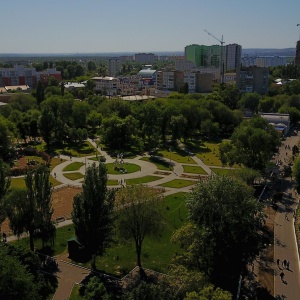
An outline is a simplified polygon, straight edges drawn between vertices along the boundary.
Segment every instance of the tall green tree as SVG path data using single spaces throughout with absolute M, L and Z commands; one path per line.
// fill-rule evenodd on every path
M 38 121 L 38 127 L 41 135 L 46 144 L 47 149 L 49 152 L 50 148 L 50 145 L 55 127 L 56 122 L 55 120 L 55 116 L 50 106 L 46 105 L 48 106 L 43 107 L 41 114 Z
M 44 87 L 42 82 L 40 81 L 39 80 L 37 86 L 36 90 L 36 94 L 37 104 L 40 106 L 41 103 L 45 100 Z
M 105 164 L 100 163 L 98 167 L 94 164 L 86 169 L 86 173 L 82 188 L 84 188 L 82 192 L 74 197 L 73 205 L 72 218 L 74 225 L 76 236 L 81 244 L 85 247 L 92 257 L 91 265 L 93 269 L 96 269 L 95 261 L 96 255 L 103 255 L 110 242 L 112 237 L 113 221 L 113 213 L 115 194 L 114 190 L 107 190 L 107 172 Z
M 247 167 L 259 170 L 264 170 L 266 164 L 277 150 L 277 148 L 280 143 L 279 135 L 272 125 L 268 124 L 266 120 L 258 116 L 248 120 L 244 120 L 235 130 L 232 136 L 230 143 L 221 144 L 220 149 L 220 156 L 223 163 L 227 163 L 231 165 L 235 163 L 242 164 Z
M 141 268 L 141 259 L 142 245 L 145 237 L 150 235 L 157 236 L 159 235 L 162 229 L 163 219 L 160 202 L 161 196 L 159 192 L 155 189 L 141 185 L 135 185 L 133 186 L 129 186 L 120 190 L 117 196 L 118 201 L 117 218 L 118 230 L 121 237 L 126 240 L 131 239 L 134 241 L 137 258 L 137 265 Z
M 292 172 L 292 174 L 296 182 L 296 186 L 298 191 L 300 190 L 300 157 L 298 157 L 294 162 Z
M 14 234 L 19 235 L 25 231 L 29 233 L 30 249 L 34 251 L 34 234 L 37 229 L 39 230 L 43 242 L 53 241 L 55 234 L 55 228 L 51 220 L 53 212 L 52 203 L 52 187 L 49 178 L 49 168 L 42 166 L 35 170 L 28 171 L 25 177 L 26 189 L 15 188 L 6 196 L 5 205 L 6 211 Z
M 10 177 L 8 172 L 8 168 L 0 158 L 0 233 L 1 231 L 1 225 L 5 219 L 6 215 L 5 207 L 4 202 L 4 197 L 6 194 L 10 186 L 10 181 L 11 183 Z
M 256 255 L 261 248 L 261 231 L 263 227 L 265 217 L 263 211 L 262 206 L 252 195 L 252 190 L 243 183 L 230 177 L 217 176 L 207 181 L 199 182 L 189 195 L 187 201 L 187 205 L 189 212 L 189 219 L 194 222 L 205 235 L 210 236 L 206 240 L 208 251 L 205 255 L 208 262 L 210 261 L 210 277 L 213 283 L 219 286 L 223 287 L 232 282 L 232 278 L 237 278 L 245 262 Z M 207 269 L 207 265 L 203 268 Z

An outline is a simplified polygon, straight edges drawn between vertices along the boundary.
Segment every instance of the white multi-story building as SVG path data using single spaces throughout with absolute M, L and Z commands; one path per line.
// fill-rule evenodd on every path
M 110 77 L 93 77 L 92 79 L 95 83 L 95 90 L 96 92 L 110 96 L 115 96 L 119 94 L 120 90 L 120 81 L 118 78 Z

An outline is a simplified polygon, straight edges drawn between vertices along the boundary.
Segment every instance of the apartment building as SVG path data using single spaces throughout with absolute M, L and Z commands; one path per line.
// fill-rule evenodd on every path
M 108 72 L 109 76 L 116 76 L 121 70 L 122 65 L 121 60 L 117 57 L 113 57 L 108 59 Z
M 241 62 L 241 58 L 242 48 L 240 45 L 236 44 L 229 44 L 225 46 L 225 59 L 224 57 L 225 64 L 225 70 L 235 70 L 240 68 Z
M 199 72 L 189 71 L 185 72 L 177 70 L 176 71 L 172 71 L 159 71 L 157 74 L 157 90 L 170 91 L 179 91 L 183 87 L 184 83 L 188 83 L 189 89 L 189 93 L 193 93 L 208 92 L 212 91 L 213 78 L 213 74 L 210 73 L 206 74 L 202 74 Z
M 134 54 L 134 61 L 141 63 L 152 63 L 157 60 L 157 56 L 155 54 L 151 53 L 136 53 L 138 54 Z
M 269 74 L 269 70 L 267 67 L 263 67 L 252 66 L 248 67 L 242 67 L 239 74 L 237 76 L 237 84 L 241 92 L 256 92 L 260 94 L 265 94 L 268 92 Z
M 95 92 L 110 96 L 115 96 L 119 94 L 120 92 L 120 81 L 119 79 L 114 77 L 110 77 L 106 76 L 107 77 L 95 77 L 91 78 L 95 83 Z
M 61 72 L 54 69 L 49 69 L 39 72 L 37 72 L 35 68 L 27 68 L 22 65 L 17 65 L 12 68 L 4 68 L 0 69 L 0 86 L 14 86 L 27 85 L 32 88 L 36 87 L 38 81 L 47 82 L 50 77 L 54 77 L 59 81 L 61 81 Z

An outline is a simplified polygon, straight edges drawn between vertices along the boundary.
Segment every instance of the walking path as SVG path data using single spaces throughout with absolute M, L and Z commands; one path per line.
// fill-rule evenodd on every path
M 299 201 L 298 194 L 295 192 L 293 179 L 287 179 L 281 189 L 286 193 L 279 205 L 275 216 L 274 225 L 274 260 L 280 259 L 280 263 L 278 266 L 274 261 L 274 297 L 277 299 L 283 299 L 298 300 L 300 297 L 300 267 L 298 247 L 297 244 L 294 224 L 295 220 L 294 215 Z M 294 145 L 298 145 L 300 139 L 299 137 L 299 133 L 295 131 L 288 137 L 286 139 L 280 148 L 278 154 L 275 158 L 275 160 L 281 160 L 285 166 L 292 160 L 292 152 L 291 150 Z M 290 265 L 289 269 L 284 268 L 281 263 L 285 260 L 289 261 Z M 284 272 L 285 275 L 282 281 L 280 276 L 280 272 Z

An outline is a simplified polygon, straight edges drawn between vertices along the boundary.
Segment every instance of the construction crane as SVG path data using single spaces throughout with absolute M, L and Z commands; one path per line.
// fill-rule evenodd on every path
M 225 43 L 223 39 L 223 35 L 222 34 L 221 40 L 216 37 L 205 29 L 204 30 L 207 34 L 211 36 L 221 44 L 220 55 L 220 68 L 221 84 L 225 83 L 224 82 L 224 71 L 223 54 L 223 47 L 224 43 Z

